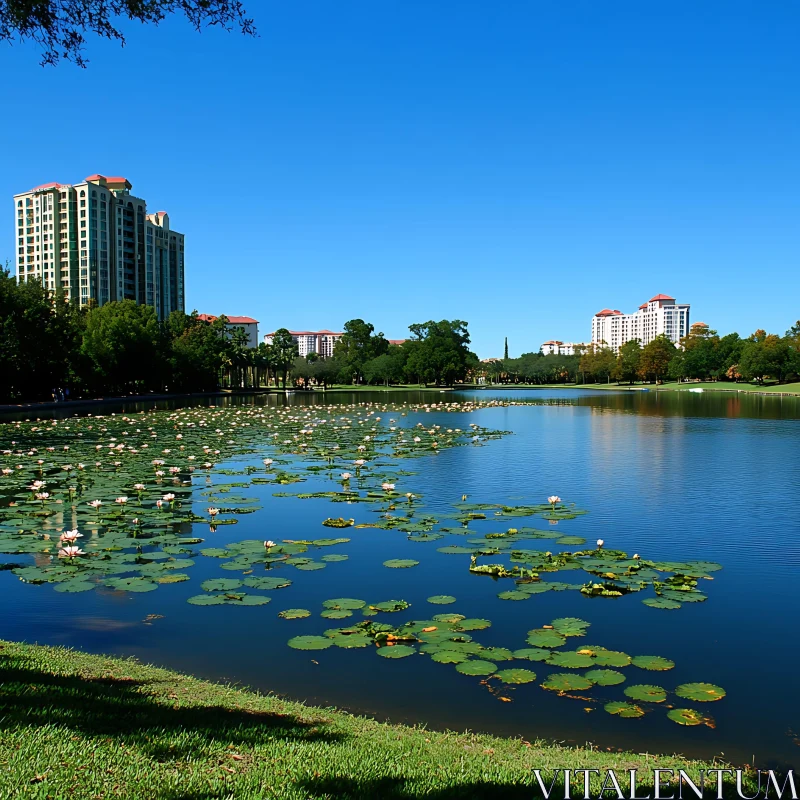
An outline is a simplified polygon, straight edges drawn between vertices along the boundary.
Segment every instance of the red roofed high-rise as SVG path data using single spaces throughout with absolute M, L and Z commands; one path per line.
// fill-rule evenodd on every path
M 664 334 L 677 345 L 690 331 L 690 304 L 676 304 L 675 298 L 665 294 L 657 294 L 631 314 L 624 314 L 620 311 L 606 308 L 596 313 L 592 320 L 592 344 L 600 346 L 605 345 L 617 352 L 622 344 L 635 339 L 645 346 L 657 336 Z

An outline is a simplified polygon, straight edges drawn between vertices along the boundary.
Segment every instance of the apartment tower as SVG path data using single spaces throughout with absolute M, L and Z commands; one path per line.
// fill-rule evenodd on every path
M 145 200 L 130 193 L 133 185 L 125 178 L 95 174 L 74 185 L 48 183 L 14 196 L 17 238 L 17 276 L 19 281 L 37 279 L 50 291 L 63 290 L 65 298 L 83 307 L 101 305 L 109 301 L 128 299 L 155 307 L 159 319 L 165 319 L 174 310 L 184 310 L 184 235 L 171 230 L 167 212 L 148 214 Z
M 592 318 L 592 344 L 608 346 L 617 352 L 622 344 L 637 338 L 643 347 L 657 336 L 665 334 L 676 346 L 689 331 L 690 304 L 676 304 L 675 298 L 662 294 L 658 294 L 642 305 L 633 314 L 623 314 L 620 310 L 603 309 Z

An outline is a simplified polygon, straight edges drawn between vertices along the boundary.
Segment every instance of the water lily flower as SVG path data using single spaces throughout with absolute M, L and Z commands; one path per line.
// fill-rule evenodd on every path
M 43 501 L 49 498 L 49 493 L 45 492 L 40 492 L 35 495 L 36 499 L 39 500 Z
M 640 555 L 637 553 L 636 553 L 631 557 L 635 560 L 639 560 L 640 559 Z
M 265 542 L 264 540 L 264 546 L 266 549 L 270 549 L 270 548 L 275 546 L 274 542 L 270 540 L 266 540 Z
M 555 505 L 561 502 L 561 498 L 560 497 L 556 495 L 552 495 L 547 498 L 547 502 L 550 503 L 555 509 Z
M 357 467 L 359 467 L 363 466 L 366 462 L 364 459 L 358 459 L 353 462 Z
M 74 543 L 78 538 L 82 538 L 83 535 L 77 530 L 66 531 L 62 532 L 59 537 L 61 541 L 66 542 Z
M 389 492 L 394 491 L 395 487 L 395 484 L 386 482 L 382 484 L 382 488 L 384 491 Z
M 93 500 L 88 503 L 89 506 L 94 508 L 96 511 L 102 505 L 102 501 L 98 500 Z
M 604 540 L 602 539 L 598 539 L 596 544 L 598 548 L 602 548 L 604 544 Z
M 342 473 L 340 477 L 341 477 L 342 481 L 346 481 L 345 482 L 350 480 L 352 476 L 350 472 L 346 472 Z
M 67 547 L 60 548 L 58 552 L 58 556 L 62 558 L 73 558 L 77 556 L 85 554 L 85 552 L 76 546 L 65 546 Z
M 133 489 L 140 492 L 145 490 L 145 485 L 140 483 L 138 483 L 133 485 Z
M 116 498 L 115 502 L 120 505 L 124 505 L 127 503 L 128 499 L 127 497 L 123 496 Z
M 219 509 L 217 508 L 211 507 L 207 509 L 208 514 L 209 514 L 212 518 L 219 514 Z
M 168 493 L 164 495 L 162 499 L 167 502 L 171 502 L 175 500 L 175 495 L 172 493 Z
M 265 467 L 268 467 L 272 465 L 274 460 L 267 458 L 263 460 Z
M 161 509 L 163 505 L 163 501 L 159 499 L 159 500 L 156 501 L 156 506 L 157 508 Z

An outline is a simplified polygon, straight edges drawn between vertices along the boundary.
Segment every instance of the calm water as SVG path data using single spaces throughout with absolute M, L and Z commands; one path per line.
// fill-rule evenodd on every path
M 800 399 L 745 395 L 552 391 L 482 392 L 424 396 L 423 402 L 464 398 L 526 400 L 534 406 L 482 409 L 463 421 L 441 411 L 408 416 L 410 422 L 466 427 L 468 420 L 514 433 L 480 448 L 456 448 L 408 463 L 417 473 L 397 488 L 424 493 L 426 510 L 445 511 L 466 492 L 472 502 L 539 502 L 553 492 L 591 513 L 559 524 L 559 530 L 658 560 L 705 559 L 725 566 L 704 589 L 710 598 L 672 612 L 646 608 L 637 596 L 590 600 L 575 592 L 549 592 L 518 603 L 498 600 L 496 593 L 510 585 L 468 573 L 464 556 L 440 555 L 435 548 L 450 541 L 416 544 L 397 531 L 347 529 L 349 560 L 317 572 L 292 571 L 293 586 L 273 593 L 269 606 L 249 609 L 189 606 L 185 601 L 206 577 L 229 577 L 213 559 L 198 559 L 188 582 L 141 595 L 99 591 L 72 595 L 55 593 L 50 586 L 25 585 L 9 572 L 0 572 L 0 600 L 7 612 L 0 623 L 0 637 L 127 655 L 207 677 L 234 681 L 316 703 L 331 704 L 393 720 L 616 747 L 708 757 L 722 752 L 731 761 L 800 767 L 800 693 L 797 688 L 800 551 Z M 454 594 L 459 602 L 445 609 L 492 620 L 492 628 L 474 635 L 484 645 L 523 647 L 526 631 L 559 616 L 577 616 L 593 623 L 586 641 L 630 653 L 664 655 L 677 661 L 671 672 L 628 675 L 628 682 L 655 683 L 671 688 L 683 682 L 708 681 L 725 687 L 727 698 L 704 706 L 716 719 L 717 729 L 679 727 L 657 712 L 638 720 L 616 719 L 599 708 L 587 714 L 584 702 L 559 698 L 533 684 L 515 689 L 512 703 L 500 703 L 476 680 L 427 658 L 383 659 L 361 650 L 292 651 L 284 644 L 289 637 L 343 624 L 317 617 L 286 622 L 276 616 L 285 607 L 319 608 L 322 600 L 343 595 L 376 601 L 402 597 L 414 605 L 402 619 L 419 619 L 441 610 L 424 602 L 430 594 Z M 242 492 L 259 498 L 265 508 L 209 535 L 204 525 L 197 532 L 215 545 L 250 538 L 315 538 L 326 535 L 319 521 L 343 511 L 323 500 L 273 499 L 274 486 L 256 485 Z M 418 401 L 419 394 L 326 394 L 325 403 Z M 321 396 L 254 397 L 256 403 L 322 403 Z M 380 563 L 389 558 L 416 558 L 422 564 L 411 570 L 386 570 Z M 288 490 L 311 491 L 331 488 L 325 480 L 313 478 Z M 561 670 L 539 663 L 515 662 L 544 676 Z M 358 522 L 371 519 L 366 506 L 351 506 Z M 152 625 L 141 623 L 147 614 L 165 615 Z M 487 521 L 478 531 L 500 530 Z M 252 463 L 244 458 L 223 465 Z

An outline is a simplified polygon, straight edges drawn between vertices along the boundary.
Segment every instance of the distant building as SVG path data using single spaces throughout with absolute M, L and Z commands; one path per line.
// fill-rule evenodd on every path
M 298 348 L 298 354 L 303 357 L 311 353 L 315 353 L 324 358 L 332 356 L 335 343 L 343 336 L 342 332 L 334 332 L 327 330 L 319 331 L 289 331 Z M 275 332 L 264 335 L 265 344 L 272 344 Z
M 388 341 L 390 345 L 401 346 L 407 341 L 409 340 L 406 339 L 389 339 Z
M 661 334 L 665 334 L 673 343 L 678 344 L 690 329 L 689 317 L 690 311 L 690 304 L 676 304 L 675 298 L 662 294 L 658 294 L 642 305 L 633 314 L 623 314 L 620 310 L 603 309 L 592 318 L 592 344 L 599 345 L 605 344 L 617 352 L 623 343 L 636 339 L 644 346 Z
M 557 340 L 550 340 L 542 344 L 540 350 L 545 355 L 574 355 L 589 347 L 588 343 L 564 342 Z
M 228 331 L 243 330 L 247 335 L 247 348 L 256 348 L 259 342 L 258 331 L 258 321 L 252 318 L 245 316 L 231 316 L 225 315 L 228 321 L 226 327 Z M 212 324 L 218 317 L 214 315 L 202 314 L 198 314 L 199 319 Z
M 83 307 L 128 299 L 154 307 L 159 319 L 165 320 L 173 310 L 184 311 L 184 235 L 171 229 L 168 214 L 164 211 L 148 214 L 145 200 L 131 194 L 132 184 L 124 177 L 108 177 L 95 173 L 76 185 L 46 183 L 14 196 L 17 249 L 17 276 L 19 281 L 38 280 L 50 291 L 62 290 L 66 299 Z

